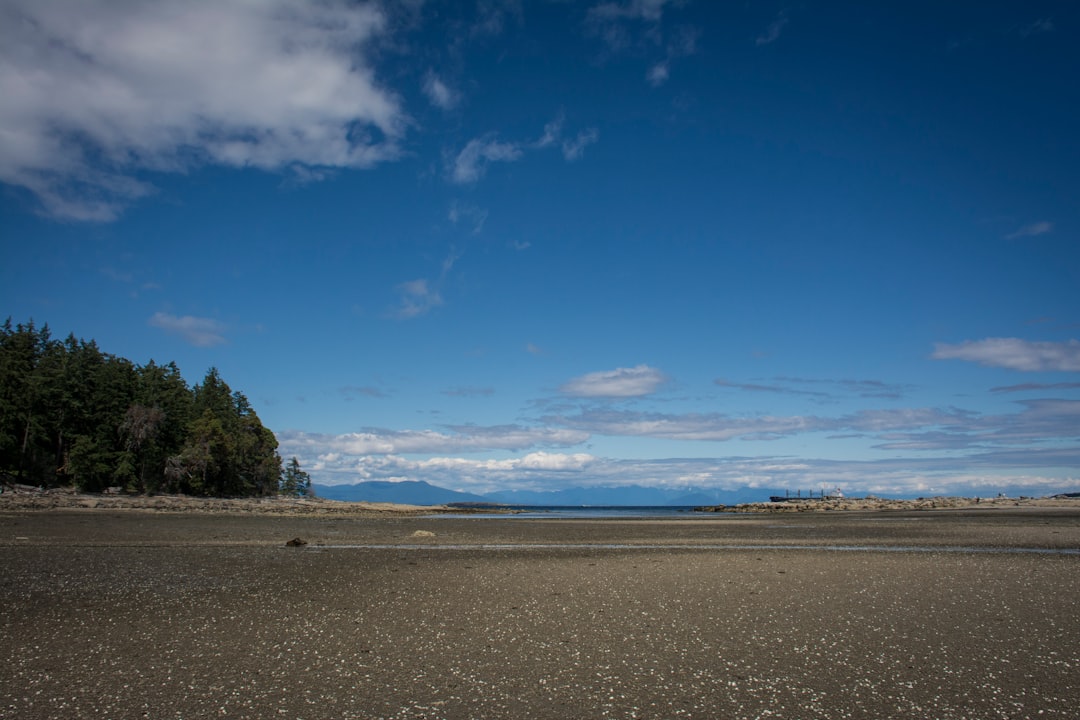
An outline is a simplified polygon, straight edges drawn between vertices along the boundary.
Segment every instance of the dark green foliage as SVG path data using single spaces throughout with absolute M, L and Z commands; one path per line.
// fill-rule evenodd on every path
M 301 469 L 298 459 L 294 456 L 285 466 L 281 484 L 281 494 L 288 496 L 305 497 L 313 494 L 311 483 L 310 475 Z
M 132 492 L 168 491 L 220 496 L 271 495 L 279 490 L 281 463 L 274 434 L 262 425 L 247 399 L 229 388 L 216 369 L 209 370 L 201 384 L 189 388 L 175 364 L 138 366 L 125 359 L 104 353 L 93 343 L 69 337 L 62 342 L 52 339 L 48 327 L 37 328 L 33 322 L 13 326 L 9 318 L 0 329 L 0 470 L 27 484 L 47 486 L 73 484 L 84 491 L 99 491 L 114 485 Z

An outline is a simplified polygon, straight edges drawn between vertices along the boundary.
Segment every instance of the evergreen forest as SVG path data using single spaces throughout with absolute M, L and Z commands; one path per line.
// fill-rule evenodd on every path
M 300 495 L 310 492 L 310 480 L 293 457 L 286 479 L 274 434 L 262 424 L 245 395 L 230 388 L 214 367 L 208 370 L 200 383 L 189 386 L 174 363 L 137 365 L 129 360 L 103 352 L 93 340 L 85 341 L 70 335 L 62 341 L 53 338 L 47 325 L 36 327 L 33 321 L 13 326 L 10 317 L 0 330 L 0 469 L 5 481 L 46 487 L 73 486 L 84 492 L 101 492 L 111 487 L 134 493 L 178 493 L 223 497 L 262 496 L 280 493 Z

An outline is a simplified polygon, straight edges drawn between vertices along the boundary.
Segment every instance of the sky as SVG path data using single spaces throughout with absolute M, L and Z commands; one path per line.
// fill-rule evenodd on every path
M 403 0 L 399 2 L 247 0 L 0 0 L 0 315 L 85 339 L 137 363 L 175 361 L 192 384 L 215 366 L 319 484 L 415 479 L 466 492 L 631 485 L 671 488 L 839 488 L 851 494 L 913 495 L 1080 492 L 1080 6 L 1072 2 L 707 2 L 703 0 Z

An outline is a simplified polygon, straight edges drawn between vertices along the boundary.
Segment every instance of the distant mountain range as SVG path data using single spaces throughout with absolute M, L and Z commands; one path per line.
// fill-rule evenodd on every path
M 784 494 L 783 490 L 773 490 L 758 488 L 743 488 L 731 491 L 719 491 L 702 488 L 665 489 L 634 486 L 608 487 L 581 487 L 552 491 L 533 491 L 517 490 L 478 494 L 465 493 L 440 487 L 421 481 L 370 481 L 347 485 L 313 485 L 316 495 L 326 499 L 357 502 L 384 502 L 420 505 L 439 505 L 453 503 L 494 503 L 510 505 L 585 506 L 691 506 L 741 503 L 767 500 L 770 494 Z
M 705 488 L 685 488 L 676 490 L 635 486 L 603 487 L 579 487 L 553 491 L 508 490 L 484 494 L 473 494 L 451 490 L 420 481 L 370 481 L 347 485 L 313 485 L 316 496 L 326 499 L 357 502 L 382 502 L 419 505 L 440 505 L 454 503 L 490 503 L 510 505 L 571 506 L 678 506 L 731 505 L 748 502 L 763 502 L 773 495 L 784 496 L 785 488 L 741 488 L 723 491 Z M 978 492 L 954 492 L 959 495 L 990 497 L 1000 492 L 1009 497 L 1038 496 L 1054 493 L 1036 492 L 1031 488 L 1005 486 L 991 490 L 980 488 Z M 889 495 L 893 499 L 914 499 L 915 494 Z

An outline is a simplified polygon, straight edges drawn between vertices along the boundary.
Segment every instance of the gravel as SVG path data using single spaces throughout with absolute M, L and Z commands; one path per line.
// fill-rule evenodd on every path
M 846 514 L 628 521 L 449 518 L 296 518 L 100 511 L 0 514 L 0 718 L 761 718 L 1074 718 L 1080 698 L 1080 555 L 1080 514 L 1070 510 L 997 510 L 970 513 Z M 830 550 L 834 547 L 912 547 L 919 551 Z M 294 536 L 309 541 L 304 547 L 285 547 Z

